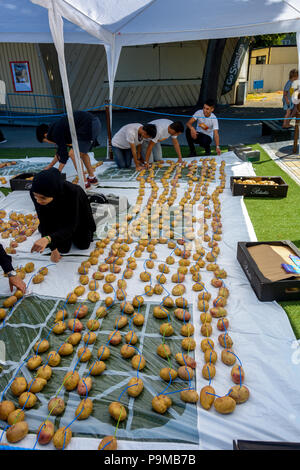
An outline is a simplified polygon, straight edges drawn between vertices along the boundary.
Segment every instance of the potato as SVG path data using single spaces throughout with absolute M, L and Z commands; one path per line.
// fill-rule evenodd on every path
M 90 359 L 92 355 L 91 351 L 85 346 L 80 348 L 79 348 L 77 352 L 77 356 L 78 356 L 80 362 L 88 362 Z
M 202 369 L 202 375 L 205 379 L 209 380 L 213 378 L 214 377 L 216 373 L 216 369 L 213 363 L 205 363 Z
M 212 327 L 211 323 L 203 323 L 201 326 L 201 327 L 200 331 L 202 335 L 207 337 L 211 336 L 212 332 Z
M 155 284 L 153 289 L 153 293 L 157 295 L 161 295 L 162 294 L 164 289 L 163 288 L 160 284 Z
M 133 307 L 137 308 L 142 306 L 144 303 L 144 298 L 141 296 L 135 296 L 132 301 L 132 303 Z
M 60 356 L 67 356 L 72 354 L 74 350 L 72 343 L 66 342 L 62 344 L 57 352 L 58 352 Z
M 47 358 L 48 358 L 48 363 L 51 367 L 55 367 L 59 365 L 61 361 L 61 356 L 55 351 L 50 351 Z
M 167 367 L 160 369 L 160 377 L 164 380 L 168 382 L 171 380 L 172 381 L 176 379 L 178 375 L 177 371 L 168 367 Z
M 134 356 L 131 361 L 132 367 L 137 370 L 141 370 L 145 368 L 146 364 L 146 362 L 145 358 L 141 355 L 138 354 Z
M 18 401 L 21 408 L 24 408 L 29 409 L 36 405 L 37 399 L 37 398 L 35 394 L 31 392 L 23 392 L 19 397 Z
M 96 317 L 99 318 L 103 318 L 107 315 L 108 311 L 106 307 L 102 306 L 98 308 L 96 312 Z
M 6 318 L 7 312 L 4 308 L 0 308 L 0 321 L 3 320 L 4 320 L 5 316 Z
M 144 317 L 141 313 L 137 313 L 135 314 L 134 314 L 133 318 L 133 322 L 135 326 L 142 326 L 144 323 Z
M 24 392 L 27 390 L 27 382 L 25 378 L 23 377 L 16 377 L 13 381 L 11 385 L 11 390 L 14 396 L 19 396 Z
M 100 281 L 98 280 L 103 280 L 104 278 L 104 274 L 98 271 L 97 271 L 93 273 L 92 278 L 95 280 Z
M 235 400 L 236 404 L 240 404 L 246 402 L 249 398 L 250 393 L 248 388 L 244 385 L 240 386 L 241 385 L 236 385 L 232 387 L 231 387 L 229 392 L 229 396 Z
M 37 377 L 28 383 L 28 391 L 29 391 L 35 394 L 40 392 L 44 388 L 47 383 L 47 380 L 42 378 Z
M 194 326 L 190 323 L 185 323 L 187 324 L 182 325 L 180 332 L 182 336 L 184 336 L 188 337 L 193 335 L 194 333 Z
M 182 401 L 189 403 L 197 403 L 199 398 L 198 393 L 197 394 L 196 390 L 182 390 L 180 393 L 180 397 Z
M 180 366 L 178 369 L 178 376 L 183 380 L 184 380 L 188 381 L 192 379 L 194 375 L 194 372 L 192 368 L 184 365 L 185 366 Z
M 191 314 L 186 309 L 182 308 L 178 308 L 174 310 L 174 314 L 176 318 L 182 321 L 188 322 L 191 318 Z
M 153 309 L 153 315 L 155 318 L 162 319 L 168 318 L 169 314 L 168 310 L 164 307 L 159 306 L 155 306 Z
M 126 344 L 122 346 L 120 352 L 123 358 L 125 358 L 125 359 L 133 357 L 136 353 L 136 351 L 135 349 L 132 345 Z
M 155 396 L 152 400 L 152 407 L 156 412 L 160 414 L 164 414 L 171 405 L 172 403 L 172 401 L 170 397 L 165 395 L 157 395 L 159 396 Z
M 193 369 L 197 368 L 196 367 L 196 361 L 191 357 L 185 354 L 181 353 L 177 353 L 175 356 L 175 359 L 179 365 L 184 366 L 184 365 L 192 368 Z
M 161 335 L 168 337 L 174 334 L 174 330 L 173 326 L 169 323 L 164 323 L 160 326 L 160 330 L 159 330 Z
M 84 335 L 83 340 L 85 344 L 94 344 L 97 338 L 97 337 L 96 333 L 90 331 Z
M 37 274 L 33 277 L 32 281 L 34 284 L 38 284 L 44 281 L 44 276 L 40 273 L 38 274 Z
M 9 297 L 3 301 L 3 307 L 5 308 L 9 308 L 16 304 L 17 300 L 18 300 L 16 296 L 13 295 Z
M 79 280 L 80 284 L 85 285 L 87 285 L 89 282 L 89 276 L 87 275 L 81 275 L 79 278 Z
M 110 356 L 110 351 L 108 347 L 102 345 L 99 349 L 98 348 L 97 357 L 103 361 L 107 360 Z
M 129 302 L 122 302 L 120 305 L 121 313 L 132 314 L 134 313 L 134 309 L 133 305 Z
M 33 272 L 34 268 L 34 263 L 30 262 L 26 264 L 25 265 L 25 269 L 26 273 L 30 273 Z
M 98 447 L 98 450 L 117 450 L 117 439 L 113 436 L 105 436 L 101 441 Z
M 34 350 L 37 354 L 37 352 L 42 353 L 46 352 L 49 349 L 50 345 L 48 340 L 44 339 L 35 343 L 34 348 Z
M 208 312 L 209 310 L 209 305 L 208 301 L 204 300 L 200 299 L 202 300 L 198 300 L 198 310 L 202 312 Z
M 41 365 L 42 361 L 42 359 L 39 355 L 35 355 L 35 356 L 29 358 L 27 362 L 27 366 L 29 370 L 33 370 L 37 368 Z
M 11 412 L 15 411 L 15 406 L 13 402 L 8 400 L 3 400 L 5 401 L 0 402 L 0 420 L 6 421 L 8 417 Z
M 206 363 L 211 363 L 215 364 L 217 360 L 217 355 L 216 351 L 209 349 L 207 349 L 204 354 L 204 359 Z
M 118 402 L 114 402 L 110 403 L 108 410 L 110 414 L 115 421 L 124 421 L 127 417 L 127 413 L 125 407 Z
M 204 353 L 207 349 L 214 349 L 214 343 L 212 339 L 210 338 L 206 338 L 201 341 L 201 348 Z
M 161 344 L 157 347 L 157 351 L 156 351 L 159 356 L 163 358 L 167 358 L 171 356 L 171 352 L 170 347 L 166 344 Z
M 60 415 L 64 412 L 65 406 L 64 400 L 63 399 L 58 397 L 53 397 L 48 403 L 48 409 L 49 413 L 55 416 L 59 416 Z
M 75 332 L 68 337 L 67 342 L 71 344 L 72 346 L 76 346 L 80 341 L 82 336 L 81 333 L 77 332 Z
M 223 333 L 218 336 L 218 338 L 219 344 L 223 347 L 227 349 L 230 349 L 232 347 L 233 343 L 233 341 L 231 337 L 226 333 Z
M 53 443 L 55 447 L 56 448 L 60 450 L 66 448 L 66 447 L 69 443 L 72 437 L 72 432 L 70 428 L 63 427 L 58 429 L 55 433 L 53 437 Z
M 125 338 L 126 343 L 128 343 L 134 345 L 138 342 L 138 338 L 136 334 L 133 330 L 131 330 L 126 334 L 124 338 Z
M 79 375 L 77 371 L 70 371 L 65 375 L 63 383 L 66 390 L 71 391 L 75 389 L 78 385 L 80 379 Z
M 193 338 L 189 337 L 187 337 L 182 340 L 181 345 L 184 350 L 191 351 L 195 349 L 196 347 L 196 342 Z
M 80 403 L 77 408 L 75 412 L 75 417 L 76 415 L 78 420 L 83 420 L 88 418 L 92 412 L 93 408 L 93 404 L 92 400 L 88 398 L 84 398 Z
M 39 444 L 44 445 L 48 444 L 52 439 L 54 435 L 55 431 L 54 424 L 49 420 L 45 420 L 39 427 L 37 433 L 37 439 L 39 443 Z
M 64 332 L 66 329 L 66 323 L 63 321 L 57 321 L 53 328 L 52 329 L 53 333 L 57 334 L 58 335 L 64 333 Z
M 222 414 L 228 414 L 233 412 L 236 406 L 236 404 L 235 400 L 231 397 L 227 395 L 222 397 L 217 397 L 214 402 L 214 406 L 217 412 L 221 413 Z
M 90 377 L 86 377 L 81 379 L 80 380 L 77 387 L 77 393 L 81 396 L 85 396 L 88 394 L 92 387 L 92 378 Z
M 97 292 L 89 291 L 91 292 L 89 292 L 87 297 L 90 302 L 95 303 L 100 300 L 100 294 Z
M 143 382 L 140 378 L 132 377 L 128 383 L 128 387 L 127 392 L 131 397 L 136 397 L 140 395 L 143 390 L 144 387 Z
M 85 317 L 88 313 L 88 306 L 86 305 L 80 305 L 80 307 L 79 307 L 75 310 L 73 315 L 75 319 L 76 318 L 81 319 Z
M 97 331 L 95 330 L 99 329 L 100 325 L 99 321 L 96 319 L 89 319 L 86 324 L 87 329 L 91 331 Z
M 185 298 L 181 297 L 177 297 L 175 300 L 175 303 L 178 308 L 182 309 L 186 309 L 188 306 L 188 302 Z
M 120 329 L 124 327 L 128 324 L 128 320 L 126 316 L 122 315 L 116 318 L 114 327 Z
M 110 333 L 108 338 L 109 340 L 109 344 L 114 345 L 114 346 L 120 344 L 122 341 L 122 337 L 119 331 L 118 330 L 114 330 L 114 331 Z
M 168 308 L 170 308 L 174 307 L 174 303 L 173 299 L 169 296 L 167 296 L 163 298 L 163 305 Z
M 23 410 L 21 409 L 15 409 L 15 410 L 11 412 L 8 416 L 7 421 L 9 425 L 13 425 L 17 423 L 17 422 L 24 421 L 25 419 L 25 414 Z
M 78 319 L 74 318 L 76 319 L 70 319 L 68 322 L 68 328 L 73 332 L 81 332 L 83 328 L 83 326 L 82 322 Z
M 28 423 L 25 421 L 20 421 L 8 428 L 6 432 L 6 438 L 9 443 L 14 443 L 18 442 L 24 438 L 28 433 Z
M 89 371 L 91 375 L 96 376 L 101 375 L 104 371 L 106 368 L 105 362 L 101 361 L 94 361 L 94 362 L 90 368 Z
M 39 367 L 38 371 L 37 369 L 36 377 L 42 378 L 48 381 L 51 378 L 52 374 L 52 368 L 48 365 L 46 363 L 46 365 Z
M 243 368 L 239 365 L 234 365 L 232 368 L 231 373 L 231 377 L 234 383 L 239 384 L 240 384 L 244 381 L 245 375 Z
M 90 291 L 96 291 L 99 287 L 99 282 L 96 280 L 94 279 L 89 282 L 89 287 Z
M 203 387 L 200 392 L 200 403 L 202 407 L 206 410 L 209 410 L 214 402 L 215 400 L 215 391 L 213 387 L 209 385 Z
M 210 314 L 211 312 L 212 317 L 216 318 L 220 318 L 228 316 L 227 315 L 227 310 L 224 308 L 220 306 L 216 307 L 214 307 L 210 309 Z
M 67 303 L 70 304 L 75 304 L 77 301 L 77 295 L 73 292 L 72 292 L 67 295 Z
M 184 285 L 182 284 L 178 284 L 172 288 L 172 295 L 177 296 L 182 296 L 185 292 L 186 290 Z

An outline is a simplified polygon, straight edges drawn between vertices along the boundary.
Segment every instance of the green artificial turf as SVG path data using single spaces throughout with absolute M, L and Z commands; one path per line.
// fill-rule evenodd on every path
M 296 246 L 300 248 L 300 221 L 299 212 L 300 190 L 299 185 L 276 164 L 258 144 L 251 147 L 260 150 L 260 161 L 251 163 L 257 176 L 281 176 L 288 185 L 287 198 L 243 198 L 256 234 L 258 241 L 266 241 L 289 240 L 293 242 Z M 292 301 L 290 302 L 279 302 L 287 314 L 296 337 L 298 340 L 300 337 L 300 301 Z

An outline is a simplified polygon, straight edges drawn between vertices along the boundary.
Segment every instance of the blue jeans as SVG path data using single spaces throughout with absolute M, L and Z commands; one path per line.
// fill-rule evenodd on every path
M 123 169 L 126 168 L 130 168 L 133 156 L 131 150 L 132 149 L 123 149 L 113 146 L 112 147 L 115 162 L 118 167 Z

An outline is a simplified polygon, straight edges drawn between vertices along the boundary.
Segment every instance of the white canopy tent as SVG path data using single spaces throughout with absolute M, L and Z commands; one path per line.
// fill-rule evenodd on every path
M 213 8 L 209 2 L 204 3 L 198 0 L 190 0 L 187 4 L 181 0 L 38 0 L 31 0 L 32 2 L 48 8 L 51 32 L 58 54 L 67 111 L 72 135 L 74 126 L 63 48 L 64 41 L 62 17 L 78 26 L 104 44 L 106 49 L 109 85 L 109 101 L 112 102 L 115 77 L 122 46 L 169 42 L 246 36 L 290 32 L 296 31 L 299 44 L 300 20 L 300 0 L 214 0 Z M 78 151 L 74 142 L 75 155 Z

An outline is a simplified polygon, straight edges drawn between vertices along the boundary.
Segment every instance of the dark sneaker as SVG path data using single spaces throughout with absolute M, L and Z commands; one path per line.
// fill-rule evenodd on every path
M 98 183 L 98 179 L 95 177 L 91 178 L 89 177 L 88 176 L 87 181 L 90 185 L 96 184 Z
M 88 180 L 85 184 L 85 188 L 87 189 L 91 187 L 91 185 L 89 181 Z
M 187 155 L 187 158 L 193 158 L 197 156 L 197 154 L 195 153 L 189 153 L 191 154 Z
M 3 139 L 5 140 L 1 140 L 0 143 L 0 144 L 8 142 L 7 141 L 7 139 Z

